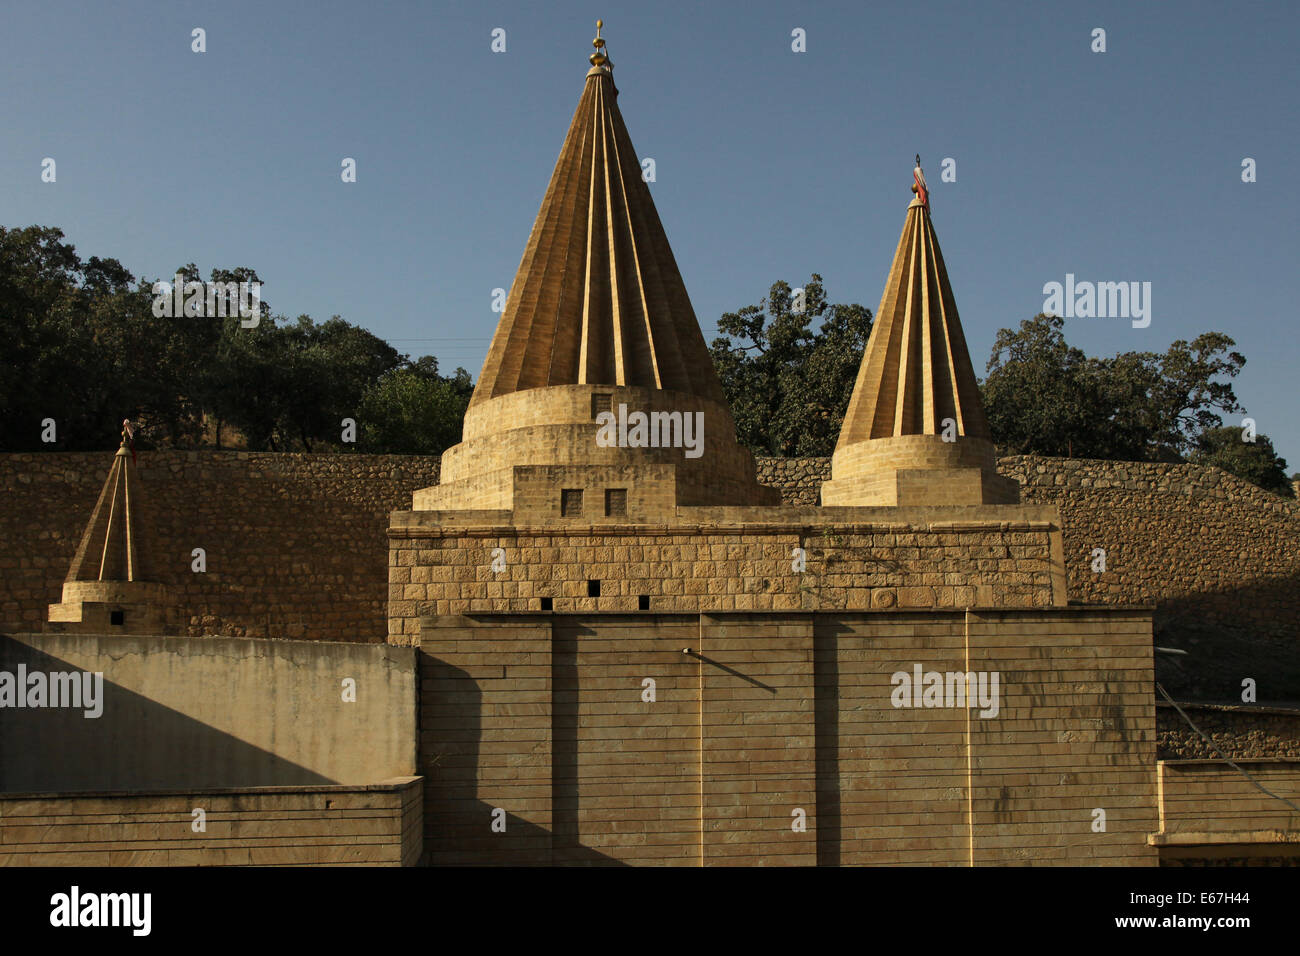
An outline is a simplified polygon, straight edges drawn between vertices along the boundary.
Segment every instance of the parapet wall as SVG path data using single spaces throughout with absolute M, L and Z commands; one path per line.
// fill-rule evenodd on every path
M 411 650 L 380 645 L 218 638 L 203 640 L 123 635 L 39 634 L 0 636 L 0 792 L 45 793 L 374 783 L 414 772 L 416 724 L 415 658 Z M 23 707 L 16 706 L 14 687 L 23 695 Z

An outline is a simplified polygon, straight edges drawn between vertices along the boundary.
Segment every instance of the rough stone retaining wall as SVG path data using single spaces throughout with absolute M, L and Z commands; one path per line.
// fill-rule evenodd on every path
M 1245 759 L 1267 757 L 1287 757 L 1300 759 L 1300 710 L 1202 704 L 1180 704 L 1194 726 L 1213 740 L 1214 749 L 1185 722 L 1173 707 L 1162 701 L 1157 704 L 1157 755 L 1159 759 Z
M 151 526 L 142 528 L 152 576 L 170 587 L 173 599 L 186 611 L 184 634 L 383 642 L 386 632 L 388 514 L 410 506 L 412 491 L 437 482 L 438 458 L 409 456 L 321 455 L 201 451 L 141 453 L 137 459 L 142 511 Z M 36 630 L 45 619 L 48 604 L 60 601 L 61 585 L 113 458 L 113 452 L 0 455 L 0 630 Z M 193 548 L 206 550 L 206 573 L 192 572 Z

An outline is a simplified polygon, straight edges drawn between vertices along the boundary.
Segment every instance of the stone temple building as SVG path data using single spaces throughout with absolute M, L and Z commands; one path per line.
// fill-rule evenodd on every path
M 819 507 L 784 507 L 755 480 L 752 459 L 742 447 L 619 107 L 613 69 L 600 42 L 467 413 L 463 442 L 444 453 L 441 484 L 414 493 L 412 510 L 393 514 L 390 535 L 390 642 L 421 646 L 427 848 L 434 863 L 1137 862 L 1152 859 L 1154 730 L 1150 614 L 1143 609 L 1067 608 L 1058 511 L 1019 503 L 1018 483 L 999 475 L 951 287 L 923 191 L 911 203 Z M 922 706 L 919 683 L 933 673 L 965 701 L 965 675 L 999 675 L 1000 709 L 981 717 L 941 693 Z M 901 701 L 895 675 L 918 681 L 918 696 Z M 1108 830 L 1092 833 L 1092 809 L 1109 806 Z M 695 419 L 697 443 L 686 448 L 678 425 Z M 489 827 L 494 810 L 510 818 L 503 832 Z
M 580 865 L 1151 865 L 1188 858 L 1275 856 L 1296 845 L 1294 819 L 1220 760 L 1157 760 L 1151 608 L 1068 601 L 1058 508 L 1021 502 L 1019 483 L 1000 474 L 920 170 L 819 505 L 790 506 L 757 480 L 754 460 L 742 445 L 618 104 L 613 67 L 599 34 L 575 111 L 468 409 L 461 442 L 443 453 L 440 477 L 388 521 L 388 643 L 165 637 L 178 598 L 148 577 L 151 554 L 139 527 L 140 491 L 130 452 L 119 449 L 45 633 L 0 635 L 0 706 L 19 706 L 5 675 L 44 672 L 76 710 L 46 710 L 46 688 L 0 722 L 0 863 Z M 1300 775 L 1294 760 L 1253 766 L 1255 779 L 1294 794 Z M 206 810 L 207 831 L 191 826 L 195 807 Z

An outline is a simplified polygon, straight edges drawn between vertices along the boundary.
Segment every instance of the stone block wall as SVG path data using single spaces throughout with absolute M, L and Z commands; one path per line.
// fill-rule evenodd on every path
M 1161 860 L 1173 862 L 1183 859 L 1212 860 L 1216 857 L 1236 858 L 1246 855 L 1272 860 L 1276 857 L 1289 857 L 1291 866 L 1300 862 L 1295 836 L 1300 817 L 1300 761 L 1281 758 L 1238 760 L 1235 767 L 1222 760 L 1161 760 L 1158 764 L 1160 807 L 1160 827 L 1152 839 L 1160 849 Z
M 1161 659 L 1162 677 L 1177 696 L 1222 700 L 1239 696 L 1242 676 L 1259 681 L 1261 702 L 1300 701 L 1300 507 L 1211 467 L 1028 458 L 1002 458 L 1001 473 L 1019 477 L 1025 503 L 1055 505 L 1063 518 L 1065 570 L 1071 599 L 1107 603 L 1157 603 L 1157 642 L 1189 649 L 1187 662 Z M 361 641 L 384 641 L 390 587 L 386 533 L 390 512 L 410 509 L 412 492 L 437 482 L 439 461 L 432 457 L 204 452 L 141 452 L 138 463 L 146 510 L 156 515 L 158 575 L 185 608 L 185 633 Z M 60 596 L 61 586 L 86 521 L 113 458 L 110 450 L 100 454 L 62 453 L 0 455 L 0 630 L 33 630 Z M 812 507 L 830 470 L 830 459 L 759 459 L 759 481 L 779 488 L 788 504 Z M 208 551 L 207 574 L 190 571 L 194 547 Z M 1092 572 L 1092 550 L 1107 549 L 1107 572 Z
M 486 522 L 477 528 L 441 524 L 437 518 L 417 513 L 396 514 L 391 534 L 389 642 L 406 645 L 417 640 L 423 614 L 537 610 L 572 611 L 637 611 L 685 611 L 859 609 L 899 607 L 1046 606 L 1064 602 L 1061 579 L 1052 570 L 1060 540 L 1049 509 L 1027 510 L 973 507 L 935 521 L 935 514 L 895 509 L 704 509 L 668 527 L 563 525 L 536 529 L 515 529 Z M 796 570 L 796 549 L 804 550 L 803 567 Z
M 488 614 L 424 619 L 421 651 L 421 767 L 426 776 L 426 846 L 431 864 L 742 865 L 1154 865 L 1157 856 L 1146 837 L 1157 828 L 1149 613 L 1134 610 L 1057 608 L 994 611 L 740 612 L 709 614 Z M 896 707 L 894 673 L 922 671 L 1000 673 L 999 708 L 988 718 L 965 706 Z M 1091 829 L 1097 807 L 1106 810 L 1106 832 Z
M 418 863 L 422 853 L 422 779 L 407 777 L 360 787 L 333 786 L 232 789 L 178 793 L 128 793 L 0 795 L 0 866 L 327 866 L 331 865 L 410 866 Z M 193 830 L 195 808 L 204 810 L 205 831 Z

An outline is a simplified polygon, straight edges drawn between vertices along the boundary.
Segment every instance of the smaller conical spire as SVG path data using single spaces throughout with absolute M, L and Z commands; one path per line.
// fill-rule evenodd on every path
M 147 549 L 142 546 L 141 492 L 135 468 L 134 425 L 124 419 L 120 444 L 63 585 L 63 602 L 49 607 L 49 621 L 63 629 L 76 624 L 83 630 L 117 631 L 127 627 L 132 633 L 161 632 L 166 620 L 164 585 L 150 580 L 146 567 Z
M 930 217 L 929 193 L 918 154 L 911 189 L 915 196 L 911 203 L 833 456 L 831 481 L 823 486 L 823 504 L 971 504 L 1008 503 L 1018 501 L 1018 486 L 997 475 L 995 453 L 944 261 Z

